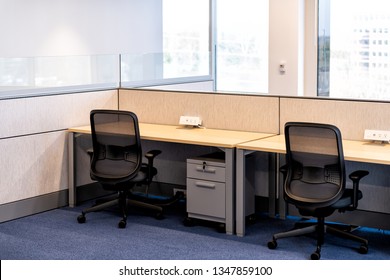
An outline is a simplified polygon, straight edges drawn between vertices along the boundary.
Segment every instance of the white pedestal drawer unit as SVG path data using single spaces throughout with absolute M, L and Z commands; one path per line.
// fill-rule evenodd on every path
M 218 222 L 225 223 L 226 211 L 226 202 L 225 197 L 226 193 L 225 184 L 225 164 L 224 153 L 217 153 L 199 157 L 187 159 L 187 207 L 188 217 L 213 221 Z

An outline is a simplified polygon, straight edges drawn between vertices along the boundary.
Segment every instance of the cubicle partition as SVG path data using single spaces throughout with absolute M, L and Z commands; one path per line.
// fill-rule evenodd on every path
M 282 134 L 284 125 L 288 121 L 307 121 L 312 122 L 327 123 L 335 125 L 341 130 L 343 139 L 354 140 L 363 140 L 364 132 L 365 129 L 385 130 L 390 130 L 390 102 L 381 102 L 350 100 L 325 99 L 313 98 L 289 98 L 280 97 L 280 129 Z
M 330 123 L 340 127 L 344 139 L 362 141 L 364 129 L 390 130 L 387 123 L 390 118 L 390 102 L 380 102 L 294 97 L 235 95 L 215 93 L 181 92 L 154 90 L 120 89 L 7 99 L 0 99 L 0 118 L 2 122 L 0 134 L 0 161 L 2 168 L 0 172 L 0 222 L 54 208 L 67 204 L 69 181 L 68 159 L 67 128 L 89 124 L 88 116 L 91 109 L 100 108 L 129 110 L 135 112 L 142 123 L 177 125 L 181 115 L 198 116 L 202 118 L 204 128 L 208 128 L 260 133 L 282 134 L 284 125 L 288 121 L 305 121 Z M 386 220 L 378 217 L 390 214 L 390 204 L 386 202 L 390 196 L 389 178 L 390 165 L 352 161 L 348 161 L 346 170 L 367 169 L 371 174 L 361 182 L 361 187 L 365 197 L 359 203 L 359 209 L 366 214 L 362 223 L 359 215 L 357 223 L 367 225 L 390 228 L 389 222 L 382 223 Z M 157 177 L 157 181 L 179 185 L 185 185 L 186 171 L 185 159 L 191 156 L 212 152 L 220 148 L 209 146 L 205 147 L 174 143 L 160 142 L 164 152 L 155 163 L 160 172 Z M 269 169 L 271 152 L 248 153 L 245 174 L 249 187 L 254 188 L 257 196 L 269 197 L 270 183 Z M 75 185 L 81 185 L 91 183 L 87 172 L 80 172 L 85 174 L 75 180 Z M 88 159 L 84 152 L 82 159 L 76 156 L 77 166 L 87 170 Z M 156 142 L 145 140 L 145 149 L 155 148 Z
M 64 94 L 0 100 L 0 117 L 1 121 L 0 140 L 0 194 L 0 222 L 67 205 L 68 201 L 68 169 L 67 128 L 88 123 L 90 110 L 94 108 L 104 108 L 117 109 L 118 103 L 117 90 Z
M 270 133 L 279 134 L 279 97 L 238 95 L 208 93 L 182 92 L 143 90 L 135 90 L 119 89 L 119 109 L 130 110 L 134 112 L 138 115 L 140 122 L 150 123 L 178 125 L 179 119 L 181 115 L 198 116 L 202 118 L 204 127 L 209 128 L 246 131 Z

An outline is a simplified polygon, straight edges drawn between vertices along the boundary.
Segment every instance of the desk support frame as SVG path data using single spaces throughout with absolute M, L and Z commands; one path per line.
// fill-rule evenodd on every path
M 252 152 L 241 149 L 237 149 L 236 152 L 236 182 L 236 234 L 242 238 L 245 234 L 245 211 L 246 207 L 245 194 L 245 181 L 246 155 Z
M 69 192 L 68 190 L 69 196 L 68 198 L 69 202 L 69 206 L 71 207 L 75 207 L 76 205 L 76 198 L 75 177 L 75 165 L 74 161 L 75 157 L 75 141 L 74 136 L 75 138 L 75 133 L 73 132 L 68 132 L 68 182 Z
M 246 204 L 246 188 L 245 184 L 246 178 L 245 174 L 246 166 L 246 156 L 255 152 L 250 150 L 241 149 L 237 149 L 236 152 L 236 219 L 236 234 L 241 237 L 245 236 L 246 212 L 245 214 Z M 269 177 L 268 191 L 269 195 L 269 204 L 268 208 L 270 217 L 276 217 L 276 205 L 277 191 L 275 187 L 278 184 L 277 175 L 279 160 L 279 156 L 273 153 L 268 153 L 269 159 L 269 165 L 268 169 Z
M 226 168 L 225 177 L 226 196 L 225 199 L 226 203 L 225 212 L 226 217 L 225 218 L 225 226 L 226 234 L 231 235 L 235 233 L 235 222 L 234 224 L 235 218 L 234 214 L 235 212 L 235 155 L 235 148 L 219 148 L 225 152 L 225 170 Z

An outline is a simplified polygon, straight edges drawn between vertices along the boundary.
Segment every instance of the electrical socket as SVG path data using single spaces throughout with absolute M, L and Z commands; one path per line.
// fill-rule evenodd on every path
M 386 142 L 390 142 L 390 131 L 378 130 L 370 130 L 366 129 L 364 133 L 364 139 L 367 140 L 379 141 Z
M 183 192 L 185 197 L 186 195 L 186 189 L 173 188 L 173 193 L 175 196 L 177 192 Z
M 180 125 L 197 126 L 201 126 L 202 122 L 202 121 L 200 117 L 188 116 L 181 116 L 179 122 Z

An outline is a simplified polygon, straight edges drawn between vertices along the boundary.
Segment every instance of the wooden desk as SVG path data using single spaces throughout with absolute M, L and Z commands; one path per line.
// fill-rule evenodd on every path
M 245 209 L 245 201 L 243 198 L 245 191 L 245 155 L 257 151 L 266 152 L 270 153 L 271 159 L 269 195 L 270 209 L 274 209 L 275 208 L 277 190 L 275 186 L 280 186 L 278 173 L 279 161 L 279 154 L 286 154 L 285 135 L 277 135 L 270 137 L 238 144 L 236 154 L 236 173 L 237 177 L 236 184 L 236 194 L 237 198 L 236 203 L 236 219 L 237 223 L 236 228 L 237 235 L 241 236 L 245 236 L 245 214 L 243 209 Z M 390 165 L 390 145 L 386 144 L 364 141 L 343 140 L 344 160 L 351 161 Z
M 344 157 L 345 160 L 352 161 L 370 163 L 390 165 L 390 145 L 385 143 L 381 143 L 365 141 L 342 140 L 343 145 Z M 257 151 L 286 154 L 285 135 L 277 135 L 265 138 L 243 143 L 238 144 L 236 148 L 240 149 L 253 151 Z
M 224 130 L 201 128 L 188 128 L 179 126 L 139 123 L 141 139 L 147 140 L 206 146 L 211 146 L 219 148 L 225 152 L 226 178 L 226 215 L 225 220 L 227 234 L 234 234 L 235 211 L 235 170 L 236 166 L 235 161 L 235 148 L 237 144 L 274 135 L 274 134 Z M 69 204 L 72 208 L 76 203 L 74 157 L 74 138 L 76 134 L 91 134 L 90 126 L 68 128 L 69 134 Z

